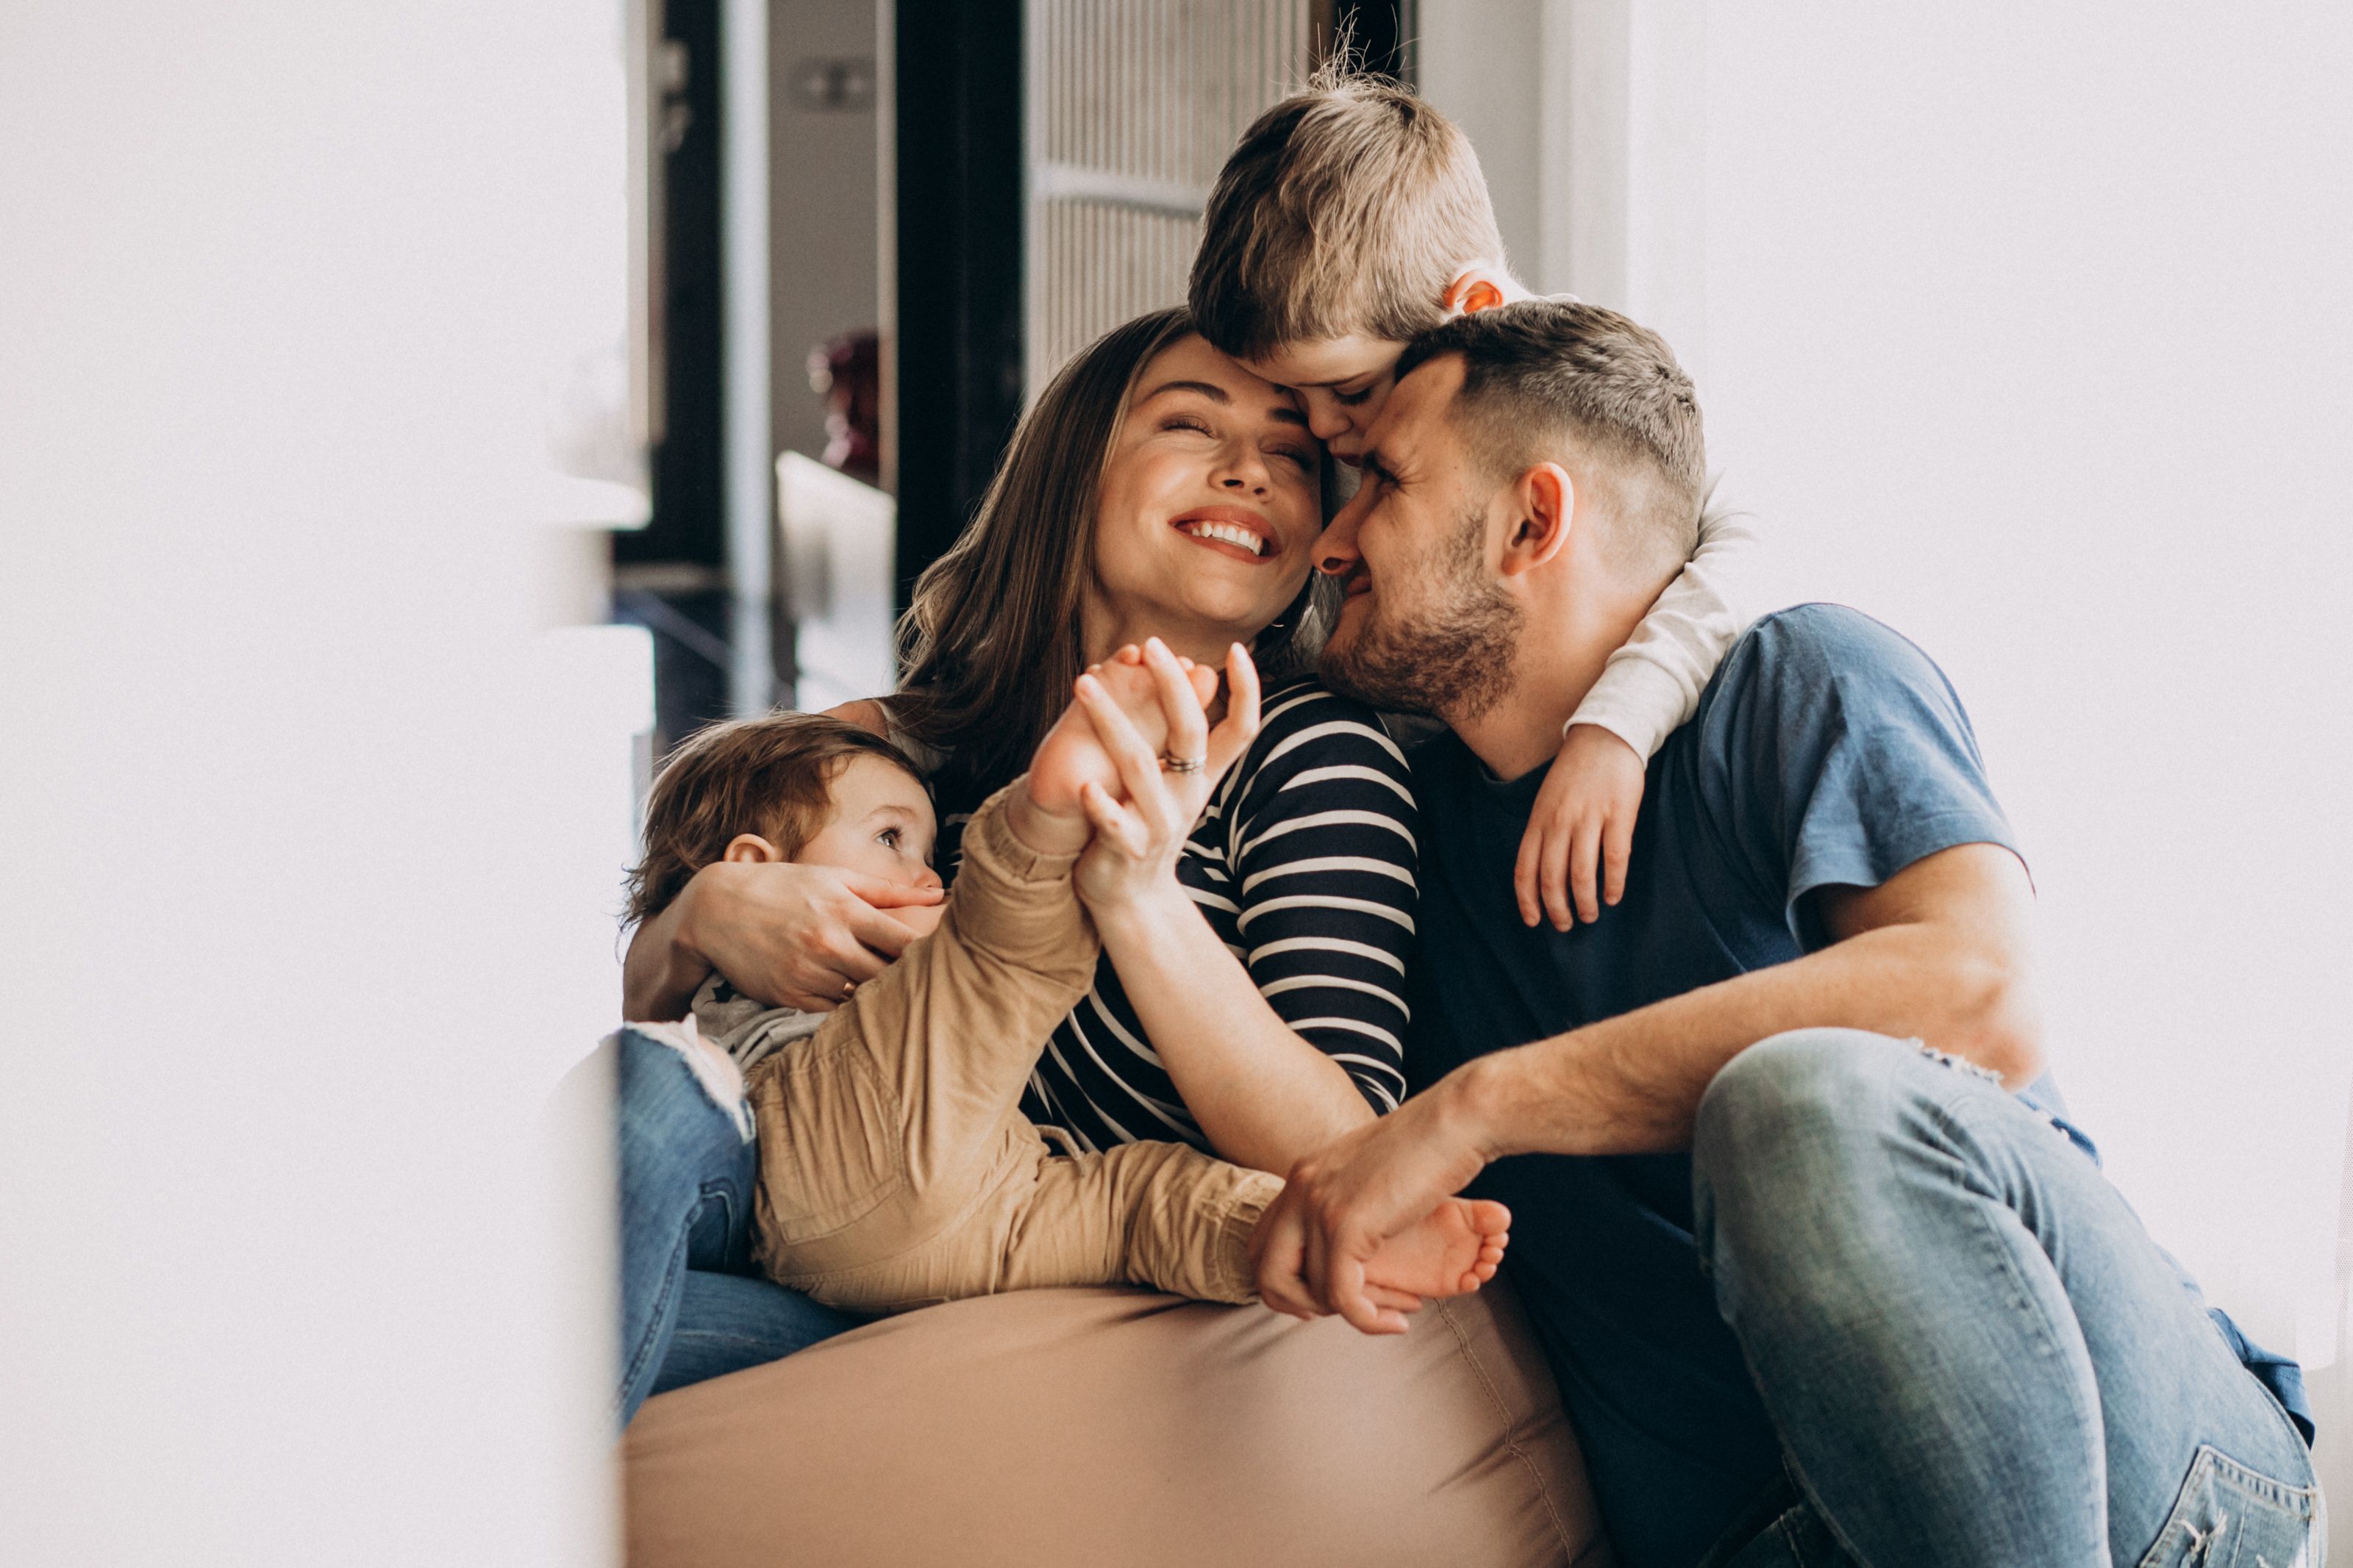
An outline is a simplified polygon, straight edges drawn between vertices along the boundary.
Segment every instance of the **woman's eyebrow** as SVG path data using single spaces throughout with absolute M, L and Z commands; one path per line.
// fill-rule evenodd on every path
M 1204 395 L 1219 405 L 1230 405 L 1232 398 L 1224 389 L 1213 384 L 1193 380 L 1173 380 L 1158 385 L 1143 401 L 1149 401 L 1165 394 L 1176 391 L 1190 392 Z
M 1203 395 L 1221 405 L 1231 405 L 1233 398 L 1225 389 L 1210 383 L 1182 379 L 1169 381 L 1155 387 L 1140 401 L 1148 402 L 1170 392 L 1187 392 Z M 1274 421 L 1294 424 L 1304 427 L 1308 423 L 1303 414 L 1287 405 L 1280 405 L 1269 410 L 1269 417 Z

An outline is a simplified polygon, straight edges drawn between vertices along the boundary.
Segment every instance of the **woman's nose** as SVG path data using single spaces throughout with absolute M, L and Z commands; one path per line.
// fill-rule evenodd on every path
M 1217 476 L 1217 482 L 1220 487 L 1263 494 L 1270 489 L 1268 466 L 1263 457 L 1254 446 L 1245 445 L 1229 450 Z

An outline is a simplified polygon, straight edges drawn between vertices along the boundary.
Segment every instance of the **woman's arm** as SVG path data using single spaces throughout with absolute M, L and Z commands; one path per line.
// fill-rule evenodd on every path
M 1282 1174 L 1301 1158 L 1376 1117 L 1376 1112 L 1340 1063 L 1301 1037 L 1277 1015 L 1181 888 L 1096 921 L 1130 1004 L 1185 1104 L 1218 1153 L 1234 1163 Z
M 1403 760 L 1361 710 L 1314 689 L 1279 700 L 1241 773 L 1216 795 L 1214 807 L 1229 824 L 1228 873 L 1243 950 L 1229 951 L 1173 875 L 1134 899 L 1088 901 L 1125 994 L 1185 1105 L 1219 1154 L 1236 1163 L 1282 1174 L 1294 1161 L 1395 1105 L 1403 1092 L 1401 985 L 1415 901 L 1414 806 Z
M 858 873 L 820 866 L 720 862 L 700 868 L 678 898 L 635 932 L 624 964 L 625 1016 L 635 1022 L 681 1018 L 702 980 L 715 968 L 739 991 L 758 1000 L 809 1011 L 828 1011 L 845 998 L 849 984 L 871 979 L 913 939 L 910 929 L 884 912 L 892 908 L 938 903 L 938 890 L 901 888 Z

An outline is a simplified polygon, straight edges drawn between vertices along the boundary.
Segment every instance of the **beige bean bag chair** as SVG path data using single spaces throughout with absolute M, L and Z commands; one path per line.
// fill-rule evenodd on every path
M 1506 1289 L 1426 1307 L 1407 1336 L 1367 1339 L 1335 1319 L 1303 1324 L 1255 1307 L 1223 1307 L 1120 1289 L 1037 1290 L 966 1300 L 887 1319 L 775 1363 L 663 1395 L 644 1405 L 623 1443 L 629 1568 L 923 1565 L 1115 1568 L 1269 1563 L 1289 1568 L 1567 1565 L 1600 1568 L 1609 1562 L 1576 1446 L 1525 1321 Z

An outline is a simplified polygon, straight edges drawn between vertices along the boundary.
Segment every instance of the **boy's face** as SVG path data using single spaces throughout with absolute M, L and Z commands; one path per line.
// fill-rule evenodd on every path
M 910 889 L 940 887 L 941 879 L 932 866 L 936 832 L 934 811 L 924 787 L 902 769 L 876 755 L 855 755 L 842 767 L 830 784 L 831 813 L 825 826 L 806 842 L 795 861 L 854 871 Z M 943 906 L 901 908 L 888 912 L 923 935 L 937 925 Z
M 1283 344 L 1259 358 L 1240 362 L 1256 374 L 1294 393 L 1301 400 L 1314 433 L 1335 457 L 1359 468 L 1372 429 L 1395 384 L 1395 367 L 1407 343 L 1353 333 L 1345 337 Z M 1462 263 L 1438 300 L 1440 321 L 1530 298 L 1528 290 L 1498 266 L 1474 261 Z
M 1240 362 L 1256 375 L 1293 391 L 1301 400 L 1313 433 L 1324 442 L 1333 456 L 1356 467 L 1365 448 L 1366 439 L 1394 383 L 1394 367 L 1407 345 L 1388 340 L 1352 335 L 1339 338 L 1281 345 L 1261 357 Z

